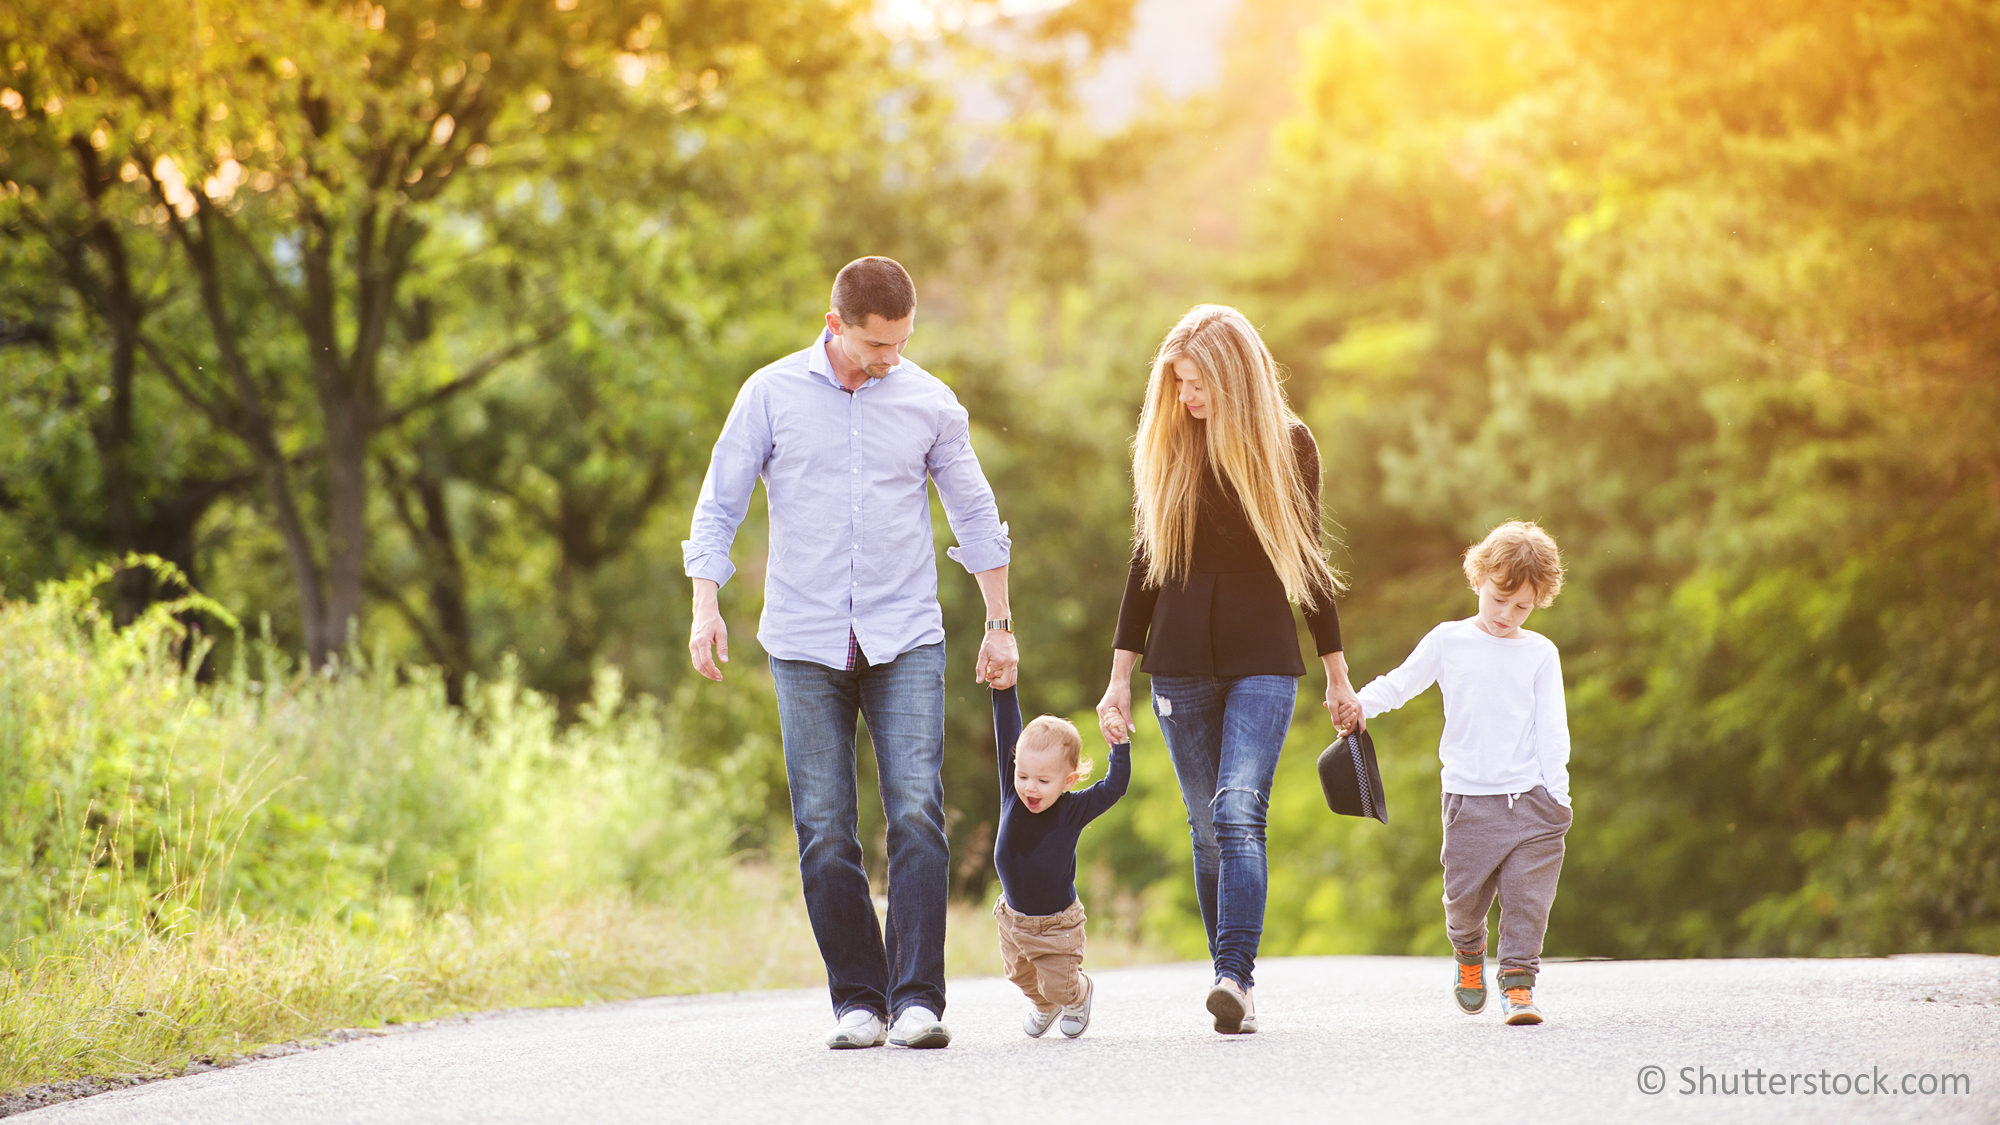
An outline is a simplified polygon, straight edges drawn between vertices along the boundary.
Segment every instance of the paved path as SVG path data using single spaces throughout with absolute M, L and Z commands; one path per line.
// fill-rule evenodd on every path
M 182 1122 L 215 1125 L 573 1122 L 1018 1122 L 1057 1119 L 1093 1122 L 1435 1122 L 2000 1121 L 2000 959 L 1953 955 L 1834 961 L 1594 962 L 1546 965 L 1539 997 L 1552 1022 L 1536 1028 L 1503 1027 L 1494 1008 L 1478 1018 L 1457 1014 L 1447 997 L 1448 961 L 1414 958 L 1275 959 L 1260 967 L 1260 1035 L 1218 1037 L 1200 1010 L 1206 967 L 1190 964 L 1102 971 L 1095 1023 L 1081 1040 L 1028 1040 L 1017 1029 L 1024 1002 L 999 978 L 953 982 L 949 1020 L 957 1039 L 946 1051 L 826 1051 L 818 1038 L 830 1021 L 822 991 L 767 992 L 513 1013 L 271 1059 L 46 1108 L 19 1118 L 37 1125 Z M 1887 1093 L 1683 1093 L 1699 1069 L 1740 1091 L 1743 1070 L 1830 1077 L 1837 1092 L 1851 1086 L 1836 1075 L 1881 1075 Z M 1905 1074 L 1918 1092 L 1928 1076 L 1966 1075 L 1970 1093 L 1898 1093 Z M 1641 1093 L 1641 1069 L 1658 1066 L 1662 1093 Z

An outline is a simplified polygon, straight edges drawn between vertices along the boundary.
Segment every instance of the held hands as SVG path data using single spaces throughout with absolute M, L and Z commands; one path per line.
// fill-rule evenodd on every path
M 1017 678 L 1019 658 L 1015 635 L 1007 630 L 995 629 L 986 631 L 978 656 L 975 683 L 990 685 L 993 689 L 1002 690 L 1014 686 Z
M 1366 731 L 1366 721 L 1363 709 L 1353 688 L 1347 683 L 1329 682 L 1324 704 L 1339 735 L 1344 736 L 1350 729 Z
M 1096 709 L 1100 724 L 1100 730 L 1107 743 L 1115 746 L 1129 741 L 1132 728 L 1131 713 L 1131 692 L 1129 678 L 1121 679 L 1114 677 Z

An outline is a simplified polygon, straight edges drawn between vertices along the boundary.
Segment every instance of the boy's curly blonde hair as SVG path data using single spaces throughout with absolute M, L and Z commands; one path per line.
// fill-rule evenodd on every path
M 1535 523 L 1527 521 L 1509 521 L 1493 529 L 1482 542 L 1468 549 L 1464 555 L 1463 568 L 1469 585 L 1476 591 L 1482 582 L 1491 579 L 1502 592 L 1517 591 L 1524 583 L 1532 586 L 1537 594 L 1536 606 L 1545 608 L 1552 604 L 1562 587 L 1564 572 L 1559 550 L 1553 539 Z
M 1080 780 L 1089 776 L 1095 763 L 1081 757 L 1081 739 L 1077 728 L 1068 720 L 1052 715 L 1044 714 L 1029 722 L 1024 728 L 1016 743 L 1016 754 L 1024 747 L 1055 748 L 1063 753 L 1073 771 L 1081 774 Z

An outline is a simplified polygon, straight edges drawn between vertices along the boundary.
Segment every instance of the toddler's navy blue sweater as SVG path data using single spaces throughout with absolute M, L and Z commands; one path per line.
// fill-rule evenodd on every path
M 1021 914 L 1040 916 L 1061 913 L 1075 900 L 1076 847 L 1083 827 L 1117 802 L 1126 792 L 1130 776 L 1129 742 L 1112 746 L 1107 776 L 1085 790 L 1063 793 L 1041 813 L 1031 812 L 1020 799 L 1014 785 L 1015 745 L 1024 726 L 1016 687 L 991 692 L 1003 805 L 996 838 L 994 860 L 1008 905 Z

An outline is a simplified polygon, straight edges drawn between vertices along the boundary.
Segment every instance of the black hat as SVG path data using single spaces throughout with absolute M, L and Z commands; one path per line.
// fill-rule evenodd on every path
M 1372 817 L 1386 824 L 1388 820 L 1387 805 L 1372 738 L 1365 730 L 1351 730 L 1322 752 L 1318 759 L 1317 769 L 1329 809 L 1339 814 L 1361 817 Z

